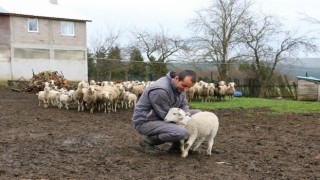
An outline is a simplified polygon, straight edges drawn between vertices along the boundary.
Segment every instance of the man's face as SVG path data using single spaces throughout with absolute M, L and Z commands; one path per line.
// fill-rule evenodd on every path
M 177 75 L 174 79 L 175 85 L 178 91 L 178 92 L 182 92 L 186 91 L 192 87 L 193 87 L 195 83 L 192 83 L 191 78 L 190 76 L 186 76 L 182 81 L 179 81 L 179 79 Z

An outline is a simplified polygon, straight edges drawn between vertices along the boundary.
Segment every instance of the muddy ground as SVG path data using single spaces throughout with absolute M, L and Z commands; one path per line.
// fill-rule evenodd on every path
M 220 122 L 220 128 L 213 147 L 212 157 L 205 157 L 206 145 L 202 145 L 198 154 L 192 154 L 184 159 L 178 154 L 171 154 L 165 151 L 169 148 L 169 144 L 161 145 L 160 149 L 165 152 L 157 155 L 150 155 L 143 152 L 138 144 L 140 137 L 132 127 L 130 119 L 133 111 L 121 109 L 116 113 L 105 114 L 101 112 L 95 112 L 91 114 L 74 110 L 59 109 L 54 107 L 46 109 L 38 106 L 38 102 L 35 94 L 15 92 L 7 89 L 0 89 L 0 179 L 182 179 L 212 179 L 223 180 L 234 179 L 238 180 L 247 179 L 255 180 L 260 179 L 302 179 L 311 180 L 320 179 L 320 113 L 274 115 L 265 109 L 258 109 L 250 111 L 244 110 L 219 110 L 213 111 L 218 115 Z

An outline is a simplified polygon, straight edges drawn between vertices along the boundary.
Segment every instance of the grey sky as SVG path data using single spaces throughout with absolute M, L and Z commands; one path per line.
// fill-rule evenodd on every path
M 159 29 L 160 25 L 169 33 L 188 36 L 189 31 L 186 28 L 187 21 L 191 18 L 195 16 L 195 11 L 208 6 L 211 2 L 211 0 L 102 0 L 92 0 L 88 1 L 80 0 L 58 0 L 59 4 L 70 7 L 92 20 L 93 21 L 88 23 L 88 35 L 89 37 L 103 29 L 107 26 L 111 26 L 126 29 L 134 26 L 140 29 L 156 30 Z M 306 14 L 315 18 L 320 19 L 320 13 L 319 9 L 320 5 L 320 0 L 256 0 L 253 9 L 258 12 L 263 12 L 266 14 L 274 15 L 280 18 L 289 30 L 297 30 L 304 32 L 314 31 L 320 27 L 320 25 L 314 25 L 302 21 L 301 18 Z

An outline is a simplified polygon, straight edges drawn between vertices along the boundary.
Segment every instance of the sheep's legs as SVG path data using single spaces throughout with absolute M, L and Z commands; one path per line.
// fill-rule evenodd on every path
M 197 149 L 197 147 L 198 149 L 200 145 L 204 142 L 205 138 L 206 137 L 202 137 L 199 139 L 198 140 L 196 143 L 196 144 L 192 149 L 192 151 L 196 151 Z
M 184 150 L 183 152 L 182 150 L 182 157 L 184 157 L 184 158 L 188 156 L 188 152 L 190 148 L 193 144 L 196 139 L 196 136 L 190 136 L 185 144 L 186 144 L 186 146 Z
M 213 137 L 208 140 L 208 144 L 207 155 L 210 156 L 211 156 L 212 149 L 214 142 L 214 137 Z
M 181 141 L 180 139 L 180 148 L 181 152 L 184 152 L 185 140 L 186 139 L 182 139 Z

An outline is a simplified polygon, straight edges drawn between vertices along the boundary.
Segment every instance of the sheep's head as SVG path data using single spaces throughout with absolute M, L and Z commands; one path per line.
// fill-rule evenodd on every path
M 164 121 L 169 122 L 177 122 L 182 120 L 186 115 L 185 111 L 179 108 L 171 108 L 167 114 L 164 120 Z
M 102 93 L 102 97 L 105 99 L 110 99 L 110 97 L 112 94 L 111 93 L 107 91 L 103 91 Z
M 44 91 L 47 92 L 48 92 L 52 89 L 49 87 L 44 87 Z

